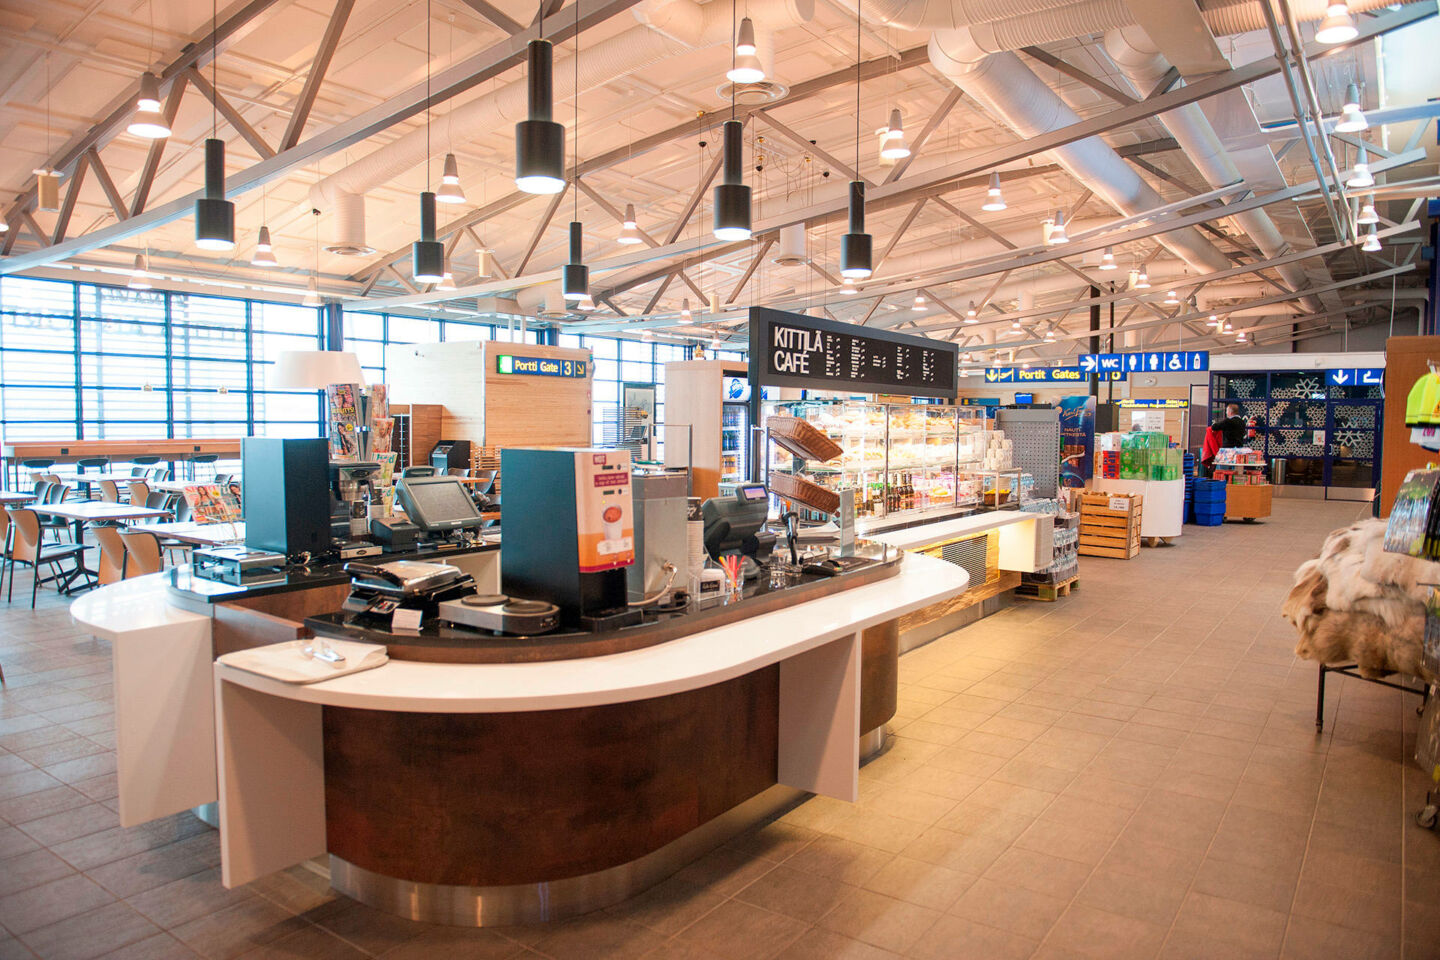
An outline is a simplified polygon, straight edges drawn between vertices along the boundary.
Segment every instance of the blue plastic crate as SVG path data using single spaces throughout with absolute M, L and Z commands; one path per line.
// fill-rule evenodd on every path
M 1193 522 L 1199 526 L 1221 526 L 1224 522 L 1224 514 L 1222 513 L 1214 517 L 1206 516 L 1197 516 Z

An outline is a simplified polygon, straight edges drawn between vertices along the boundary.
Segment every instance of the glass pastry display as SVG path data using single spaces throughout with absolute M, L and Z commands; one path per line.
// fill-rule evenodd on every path
M 779 438 L 772 433 L 767 448 L 767 478 L 794 477 L 836 492 L 855 490 L 856 519 L 865 520 L 961 512 L 982 508 L 986 486 L 981 471 L 1010 467 L 1010 447 L 1001 432 L 987 429 L 983 409 L 923 404 L 886 404 L 837 399 L 771 402 L 765 405 L 765 416 L 787 435 Z M 801 425 L 831 440 L 841 453 L 823 462 L 797 456 L 787 437 L 796 434 Z M 816 511 L 804 511 L 805 503 L 791 503 L 809 518 L 822 519 Z M 768 481 L 776 493 L 777 483 Z

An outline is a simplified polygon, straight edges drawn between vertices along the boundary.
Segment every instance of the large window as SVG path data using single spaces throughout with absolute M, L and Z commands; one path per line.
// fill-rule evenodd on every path
M 322 425 L 323 411 L 317 392 L 277 390 L 270 385 L 271 372 L 280 351 L 322 348 L 324 341 L 320 310 L 276 303 L 14 277 L 0 277 L 0 439 L 107 439 L 259 435 L 314 436 Z M 395 353 L 417 344 L 450 341 L 540 342 L 537 331 L 450 318 L 437 319 L 349 311 L 343 314 L 344 348 L 358 353 L 367 382 L 384 382 Z M 664 363 L 686 359 L 685 346 L 562 334 L 558 344 L 591 349 L 595 366 L 593 420 L 595 442 L 606 440 L 604 425 L 618 416 L 622 383 L 656 384 L 656 437 L 664 437 Z

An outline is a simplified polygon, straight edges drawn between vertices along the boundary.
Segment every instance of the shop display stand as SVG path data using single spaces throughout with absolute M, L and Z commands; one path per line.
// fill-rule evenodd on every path
M 1330 665 L 1319 663 L 1315 725 L 1317 733 L 1323 730 L 1326 689 L 1326 676 L 1330 673 L 1337 673 L 1363 681 L 1420 696 L 1422 705 L 1417 710 L 1417 715 L 1423 710 L 1428 697 L 1429 687 L 1425 686 L 1418 688 L 1386 679 L 1366 677 L 1359 673 L 1358 664 L 1353 663 L 1337 665 Z
M 1081 498 L 1081 523 L 1078 553 L 1083 556 L 1103 557 L 1128 560 L 1139 554 L 1143 511 L 1143 497 L 1136 495 L 1115 495 L 1086 493 Z M 1126 503 L 1123 509 L 1111 505 L 1121 502 Z

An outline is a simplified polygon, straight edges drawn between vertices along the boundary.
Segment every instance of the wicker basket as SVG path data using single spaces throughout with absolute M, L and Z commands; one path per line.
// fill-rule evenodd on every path
M 839 494 L 801 477 L 790 474 L 772 472 L 769 477 L 769 488 L 771 493 L 804 505 L 818 511 L 832 514 L 838 512 L 840 507 L 840 499 Z
M 775 415 L 767 418 L 766 427 L 772 440 L 787 451 L 804 460 L 823 463 L 840 456 L 844 449 L 838 443 L 807 421 L 796 417 Z

